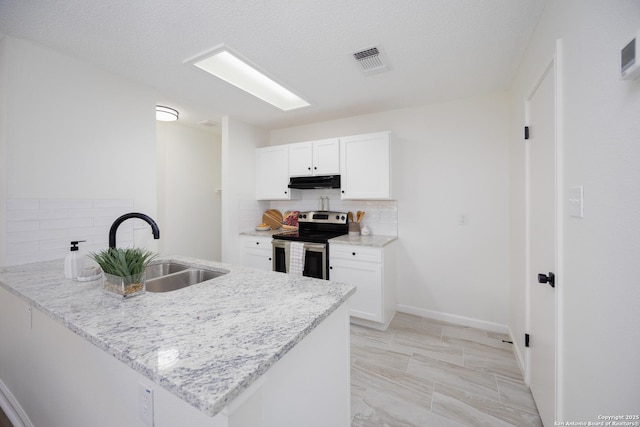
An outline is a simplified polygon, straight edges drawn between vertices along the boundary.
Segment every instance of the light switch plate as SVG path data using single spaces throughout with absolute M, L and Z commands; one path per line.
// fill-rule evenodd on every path
M 583 194 L 584 194 L 583 186 L 578 186 L 569 188 L 568 194 L 569 198 L 569 215 L 572 217 L 583 218 L 584 216 Z

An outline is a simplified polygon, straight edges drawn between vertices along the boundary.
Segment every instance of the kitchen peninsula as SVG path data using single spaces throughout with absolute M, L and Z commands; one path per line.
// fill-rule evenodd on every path
M 162 258 L 162 262 L 174 261 L 200 268 L 229 272 L 222 276 L 175 291 L 163 293 L 146 293 L 123 301 L 100 290 L 100 281 L 80 282 L 64 279 L 62 260 L 0 268 L 0 386 L 9 391 L 35 425 L 63 426 L 146 426 L 165 427 L 178 425 L 243 427 L 290 426 L 350 426 L 349 357 L 349 312 L 345 302 L 355 291 L 355 286 L 182 257 Z M 143 405 L 145 393 L 152 398 L 152 407 Z M 145 411 L 153 416 L 152 423 L 142 421 Z

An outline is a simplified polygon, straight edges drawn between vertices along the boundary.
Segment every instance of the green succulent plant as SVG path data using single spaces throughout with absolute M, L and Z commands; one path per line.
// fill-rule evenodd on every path
M 159 255 L 151 251 L 138 248 L 111 248 L 96 253 L 90 253 L 89 257 L 95 261 L 100 266 L 104 273 L 130 278 L 126 282 L 134 283 L 141 282 L 146 266 Z

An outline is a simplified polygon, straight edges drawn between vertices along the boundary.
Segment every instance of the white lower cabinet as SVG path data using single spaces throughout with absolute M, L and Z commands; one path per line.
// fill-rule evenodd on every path
M 270 271 L 272 270 L 272 237 L 242 236 L 242 253 L 241 260 L 243 266 Z
M 330 280 L 356 285 L 357 291 L 349 300 L 350 313 L 352 322 L 382 330 L 386 330 L 396 311 L 395 273 L 394 243 L 391 243 L 383 248 L 351 245 L 330 244 Z

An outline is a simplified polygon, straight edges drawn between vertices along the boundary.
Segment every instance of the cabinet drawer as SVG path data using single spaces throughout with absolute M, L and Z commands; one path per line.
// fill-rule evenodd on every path
M 243 240 L 243 249 L 250 249 L 267 250 L 270 252 L 272 249 L 272 238 L 252 237 L 244 237 Z
M 382 249 L 363 246 L 343 245 L 330 245 L 330 255 L 332 258 L 353 260 L 360 261 L 380 263 L 382 262 Z

